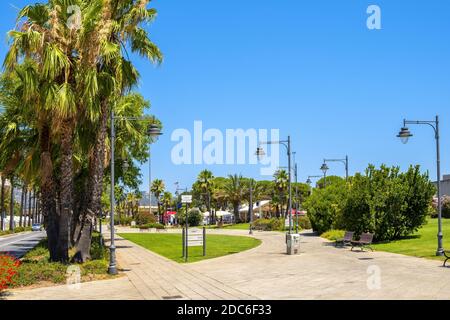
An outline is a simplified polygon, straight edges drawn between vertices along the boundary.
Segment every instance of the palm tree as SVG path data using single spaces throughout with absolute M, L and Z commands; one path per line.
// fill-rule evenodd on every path
M 47 230 L 52 260 L 67 261 L 68 253 L 70 221 L 81 222 L 81 226 L 77 242 L 78 260 L 84 261 L 88 258 L 93 218 L 100 209 L 104 167 L 105 142 L 108 108 L 137 83 L 138 74 L 129 60 L 125 59 L 126 44 L 134 52 L 146 57 L 151 61 L 160 62 L 163 58 L 158 49 L 149 39 L 147 33 L 141 24 L 152 20 L 156 14 L 155 10 L 146 8 L 149 1 L 116 0 L 106 1 L 75 1 L 82 11 L 81 30 L 75 30 L 68 25 L 67 7 L 75 3 L 62 0 L 53 0 L 48 3 L 27 6 L 21 12 L 18 18 L 24 20 L 23 29 L 10 32 L 12 43 L 4 64 L 11 73 L 24 61 L 30 65 L 26 72 L 27 81 L 24 92 L 24 103 L 33 103 L 37 129 L 39 133 L 41 190 L 43 211 L 48 213 Z M 95 128 L 94 133 L 95 138 L 88 153 L 89 175 L 87 204 L 81 206 L 80 219 L 70 219 L 75 206 L 73 195 L 73 187 L 77 130 L 87 126 Z M 60 225 L 56 226 L 56 181 L 54 174 L 59 171 L 59 199 L 62 210 L 58 215 Z M 54 157 L 52 146 L 55 142 L 58 146 L 58 162 Z
M 281 205 L 282 209 L 287 202 L 287 196 L 286 196 L 288 188 L 289 182 L 289 176 L 287 172 L 288 171 L 283 170 L 279 170 L 274 173 L 275 184 L 276 188 L 278 192 L 279 198 Z
M 210 213 L 210 217 L 212 217 L 211 208 L 211 204 L 212 190 L 214 186 L 213 181 L 214 183 L 214 177 L 212 172 L 208 170 L 202 170 L 198 176 L 197 180 L 197 184 L 202 194 L 202 199 L 204 199 L 204 204 L 207 208 L 208 212 Z
M 154 180 L 151 186 L 151 191 L 158 200 L 158 221 L 161 222 L 161 203 L 160 198 L 163 193 L 164 193 L 165 189 L 165 185 L 163 181 L 159 179 L 155 179 L 157 180 Z
M 245 184 L 244 179 L 241 175 L 234 174 L 236 175 L 229 175 L 227 183 L 224 190 L 227 196 L 228 201 L 232 202 L 233 207 L 233 211 L 235 219 L 235 222 L 240 222 L 240 218 L 239 211 L 242 200 L 244 196 L 244 188 Z
M 164 192 L 164 194 L 162 196 L 162 201 L 161 201 L 164 207 L 164 213 L 167 213 L 173 201 L 173 195 L 169 192 Z

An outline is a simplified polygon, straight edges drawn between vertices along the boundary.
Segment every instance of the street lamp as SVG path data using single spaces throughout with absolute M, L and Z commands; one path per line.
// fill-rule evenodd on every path
M 300 233 L 299 232 L 299 214 L 298 210 L 300 206 L 298 195 L 298 166 L 296 160 L 296 156 L 297 152 L 293 152 L 294 160 L 295 165 L 294 166 L 295 184 L 295 196 L 296 202 L 295 206 L 296 220 L 296 234 Z
M 287 140 L 273 141 L 262 142 L 259 144 L 264 145 L 266 145 L 277 144 L 285 146 L 287 150 L 288 161 L 289 181 L 289 202 L 288 206 L 289 214 L 289 234 L 293 233 L 292 232 L 292 178 L 291 159 L 292 155 L 291 148 L 291 138 L 289 135 Z M 258 158 L 259 159 L 266 155 L 265 151 L 262 147 L 258 147 L 255 154 Z
M 441 171 L 440 148 L 440 137 L 439 120 L 439 116 L 436 116 L 436 119 L 431 121 L 414 121 L 404 120 L 404 124 L 399 133 L 397 137 L 401 139 L 402 143 L 407 144 L 409 140 L 413 136 L 408 127 L 408 125 L 427 125 L 433 128 L 435 135 L 436 144 L 437 164 L 437 181 L 438 203 L 438 248 L 436 254 L 438 256 L 443 256 L 444 254 L 443 242 L 442 219 L 442 210 L 441 187 Z
M 329 162 L 340 162 L 344 164 L 345 165 L 346 175 L 346 181 L 348 181 L 349 177 L 349 157 L 347 156 L 343 159 L 325 159 L 324 162 L 325 164 Z
M 110 205 L 110 229 L 111 233 L 110 254 L 110 261 L 108 269 L 108 273 L 115 276 L 118 272 L 117 270 L 116 257 L 115 234 L 114 216 L 115 208 L 115 141 L 116 137 L 115 126 L 115 121 L 118 120 L 143 121 L 151 121 L 147 118 L 138 117 L 116 117 L 115 115 L 114 108 L 111 108 L 110 121 L 111 119 L 111 140 L 110 144 L 111 152 L 111 170 Z M 159 132 L 160 134 L 160 129 L 155 126 L 157 125 L 151 125 L 147 133 L 151 136 Z M 124 168 L 129 165 L 126 161 L 124 164 Z M 151 209 L 151 202 L 150 204 L 150 211 Z
M 149 212 L 151 216 L 152 214 L 152 193 L 151 189 L 152 187 L 151 160 L 151 143 L 149 146 Z M 162 131 L 161 131 L 160 127 L 155 124 L 153 124 L 149 126 L 148 134 L 151 138 L 155 138 L 156 141 L 159 136 L 163 135 Z
M 309 185 L 311 190 L 310 189 L 310 194 L 312 194 L 312 182 L 311 178 L 321 178 L 323 177 L 318 175 L 314 175 L 312 176 L 308 176 L 307 181 L 306 179 L 306 184 L 308 184 Z
M 329 168 L 325 161 L 324 162 L 321 167 L 320 169 L 324 174 L 324 188 L 326 188 L 326 182 L 327 172 L 329 169 Z
M 249 206 L 250 222 L 249 231 L 249 235 L 253 235 L 253 179 L 250 179 L 249 194 Z

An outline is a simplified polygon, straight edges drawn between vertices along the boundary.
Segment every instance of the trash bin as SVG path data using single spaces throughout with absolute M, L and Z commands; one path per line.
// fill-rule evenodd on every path
M 300 250 L 300 235 L 298 234 L 288 234 L 287 237 L 287 254 L 290 255 L 295 255 L 299 254 Z

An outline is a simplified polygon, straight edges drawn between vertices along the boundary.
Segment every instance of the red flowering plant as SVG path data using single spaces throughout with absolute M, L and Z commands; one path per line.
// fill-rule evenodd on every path
M 20 266 L 20 260 L 19 260 L 14 257 L 10 255 L 0 255 L 0 292 L 1 292 L 6 289 L 12 284 L 14 280 L 14 276 L 18 273 L 18 270 Z

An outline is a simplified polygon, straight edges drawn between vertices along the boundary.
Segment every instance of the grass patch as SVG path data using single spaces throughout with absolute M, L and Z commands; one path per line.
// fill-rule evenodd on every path
M 411 256 L 433 259 L 443 260 L 443 257 L 436 257 L 437 243 L 438 223 L 437 219 L 429 219 L 427 224 L 416 233 L 404 239 L 390 242 L 388 243 L 382 243 L 374 244 L 373 247 L 375 250 L 401 254 Z M 445 249 L 450 250 L 450 219 L 443 219 L 444 247 Z
M 49 254 L 47 244 L 47 240 L 43 240 L 39 245 L 25 255 L 19 268 L 18 273 L 14 279 L 14 283 L 10 288 L 24 287 L 38 285 L 41 283 L 62 284 L 66 282 L 66 274 L 68 266 L 66 264 L 49 262 Z M 91 253 L 92 260 L 79 266 L 81 271 L 81 278 L 82 282 L 111 278 L 107 273 L 109 261 L 107 248 L 101 247 L 99 243 L 100 239 L 100 234 L 94 234 L 92 242 Z M 71 254 L 75 253 L 72 250 Z
M 202 247 L 193 247 L 189 248 L 189 262 L 196 262 L 242 252 L 256 247 L 260 245 L 262 241 L 249 237 L 217 235 L 207 235 L 207 253 L 206 257 L 202 257 Z M 120 234 L 120 236 L 160 255 L 179 263 L 184 263 L 184 259 L 182 257 L 182 238 L 181 234 Z

